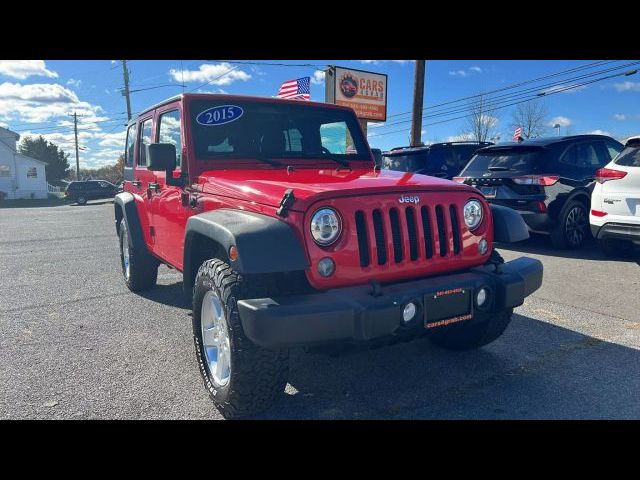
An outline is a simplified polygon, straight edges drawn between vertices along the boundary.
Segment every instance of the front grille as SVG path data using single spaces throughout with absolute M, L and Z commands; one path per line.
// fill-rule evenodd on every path
M 358 210 L 355 214 L 355 221 L 361 267 L 368 267 L 374 262 L 381 266 L 392 262 L 396 264 L 406 261 L 413 262 L 432 259 L 435 255 L 442 257 L 459 255 L 462 249 L 461 230 L 457 205 L 436 205 L 435 208 L 424 206 L 419 208 L 411 206 L 398 208 L 394 207 L 386 211 L 377 208 L 370 211 Z

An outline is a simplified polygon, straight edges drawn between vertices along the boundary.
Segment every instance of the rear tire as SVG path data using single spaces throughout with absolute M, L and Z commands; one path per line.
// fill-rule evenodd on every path
M 551 242 L 554 247 L 560 249 L 581 249 L 590 234 L 587 208 L 581 202 L 575 201 L 569 201 L 564 207 L 558 220 L 558 224 L 551 233 Z
M 79 205 L 85 205 L 87 202 L 87 198 L 83 195 L 79 195 L 76 199 L 76 203 Z
M 237 300 L 248 298 L 261 298 L 274 293 L 267 276 L 242 276 L 236 272 L 224 261 L 217 259 L 206 260 L 200 267 L 195 280 L 193 294 L 193 332 L 196 356 L 205 387 L 218 410 L 227 420 L 250 416 L 269 408 L 284 391 L 287 382 L 289 353 L 288 349 L 265 349 L 254 344 L 244 334 L 237 306 Z M 207 332 L 207 339 L 202 338 Z
M 130 244 L 127 225 L 124 219 L 120 223 L 119 231 L 121 267 L 126 285 L 132 292 L 141 291 L 153 288 L 157 282 L 157 278 L 159 262 L 145 250 L 138 251 Z
M 510 323 L 513 312 L 512 308 L 507 310 L 493 314 L 475 314 L 482 317 L 478 323 L 466 324 L 464 322 L 445 327 L 441 327 L 430 334 L 429 338 L 436 345 L 445 349 L 458 351 L 467 350 L 478 348 L 488 344 L 494 341 L 502 335 Z

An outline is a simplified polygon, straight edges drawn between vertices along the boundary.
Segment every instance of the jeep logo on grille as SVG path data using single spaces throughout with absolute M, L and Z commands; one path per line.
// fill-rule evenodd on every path
M 401 196 L 399 200 L 399 203 L 411 203 L 418 204 L 420 200 L 418 196 Z

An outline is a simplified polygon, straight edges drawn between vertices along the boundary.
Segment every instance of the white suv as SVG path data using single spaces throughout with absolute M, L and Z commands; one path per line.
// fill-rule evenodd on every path
M 640 136 L 630 138 L 625 145 L 625 149 L 603 168 L 596 172 L 596 183 L 591 199 L 590 223 L 593 234 L 607 255 L 617 255 L 629 252 L 633 249 L 633 244 L 640 245 Z

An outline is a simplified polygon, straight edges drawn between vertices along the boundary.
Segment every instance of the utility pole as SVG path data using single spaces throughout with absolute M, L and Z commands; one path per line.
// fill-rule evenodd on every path
M 127 60 L 122 60 L 123 73 L 124 81 L 124 89 L 121 94 L 126 97 L 127 111 L 128 120 L 132 119 L 131 118 L 131 113 L 129 85 L 129 73 L 127 67 Z
M 74 116 L 74 126 L 75 142 L 76 164 L 76 180 L 79 181 L 80 179 L 79 158 L 78 138 L 77 121 L 77 114 L 74 110 L 73 118 Z
M 411 133 L 411 146 L 419 146 L 421 142 L 422 119 L 424 87 L 425 69 L 426 60 L 416 60 L 415 65 L 414 93 L 413 106 L 413 111 Z

